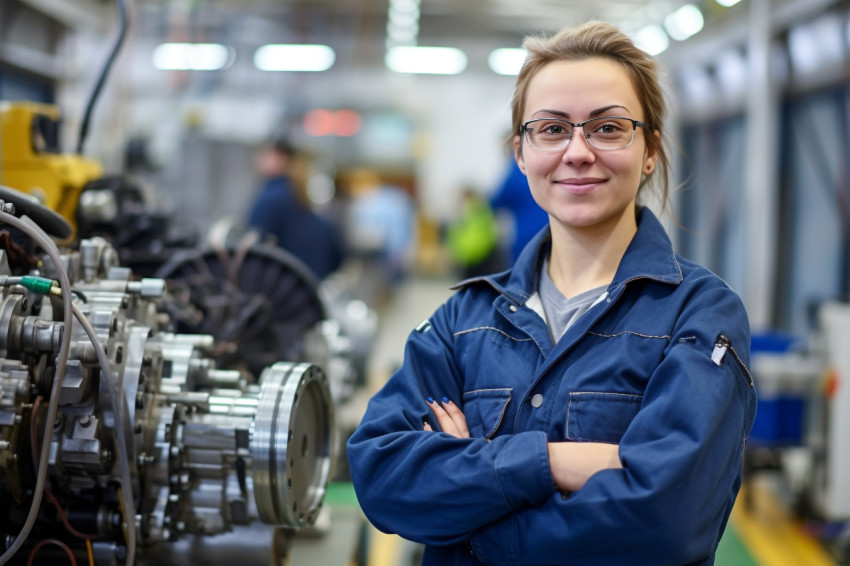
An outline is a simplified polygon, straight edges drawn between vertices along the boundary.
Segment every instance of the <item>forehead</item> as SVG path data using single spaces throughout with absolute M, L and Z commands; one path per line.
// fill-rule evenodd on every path
M 555 110 L 568 114 L 571 119 L 579 119 L 596 109 L 613 105 L 623 107 L 615 109 L 618 115 L 624 108 L 628 117 L 641 117 L 641 105 L 638 95 L 626 70 L 617 62 L 601 58 L 591 58 L 577 61 L 557 61 L 545 64 L 529 82 L 525 101 L 524 116 L 529 117 L 542 110 Z

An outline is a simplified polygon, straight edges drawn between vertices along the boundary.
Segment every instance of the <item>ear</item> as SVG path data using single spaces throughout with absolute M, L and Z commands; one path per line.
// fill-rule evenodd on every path
M 522 151 L 522 142 L 521 137 L 517 135 L 513 139 L 513 144 L 514 156 L 519 168 L 523 174 L 527 174 L 526 170 L 523 156 Z
M 655 149 L 658 145 L 651 145 L 647 144 L 643 168 L 643 174 L 648 175 L 653 172 L 657 164 L 657 150 Z M 656 129 L 653 133 L 656 144 L 660 144 L 660 132 Z

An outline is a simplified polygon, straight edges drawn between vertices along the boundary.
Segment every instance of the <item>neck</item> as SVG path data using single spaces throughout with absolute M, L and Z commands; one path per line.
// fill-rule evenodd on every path
M 568 227 L 551 221 L 552 245 L 548 268 L 549 276 L 560 292 L 566 297 L 572 297 L 581 293 L 610 283 L 613 279 L 622 258 L 637 229 L 635 208 L 629 207 L 620 215 L 601 225 L 585 228 Z

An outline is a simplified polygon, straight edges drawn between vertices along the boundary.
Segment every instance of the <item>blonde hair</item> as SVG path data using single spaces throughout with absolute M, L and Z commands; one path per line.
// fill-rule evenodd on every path
M 666 106 L 659 78 L 657 62 L 644 51 L 635 46 L 629 37 L 613 25 L 598 21 L 591 21 L 577 27 L 566 28 L 551 38 L 532 36 L 525 39 L 523 45 L 527 52 L 527 57 L 517 78 L 511 104 L 512 112 L 512 138 L 519 136 L 522 144 L 521 126 L 528 87 L 532 78 L 547 64 L 556 61 L 574 61 L 592 58 L 603 58 L 619 63 L 628 74 L 641 103 L 645 121 L 653 132 L 658 132 L 660 137 L 647 132 L 645 137 L 648 148 L 656 152 L 658 165 L 653 173 L 643 178 L 641 188 L 655 175 L 659 176 L 658 182 L 661 204 L 666 207 L 669 191 L 670 164 L 663 140 Z

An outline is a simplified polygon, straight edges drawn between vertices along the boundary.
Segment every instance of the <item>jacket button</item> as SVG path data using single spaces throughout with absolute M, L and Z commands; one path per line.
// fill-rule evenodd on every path
M 510 305 L 509 308 L 510 311 L 513 312 L 517 312 L 517 308 L 516 305 Z
M 544 398 L 543 395 L 538 393 L 533 396 L 531 400 L 531 405 L 535 408 L 539 408 L 543 403 Z

